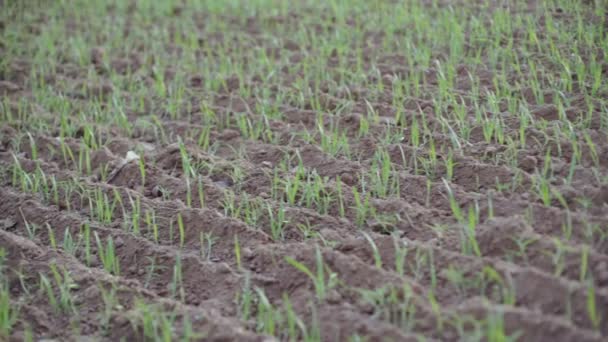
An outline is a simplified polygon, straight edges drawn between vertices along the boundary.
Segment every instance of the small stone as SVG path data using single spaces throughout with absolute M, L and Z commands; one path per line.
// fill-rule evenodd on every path
M 254 253 L 253 252 L 250 248 L 246 247 L 242 249 L 242 254 L 245 259 L 248 260 L 252 259 L 254 257 Z
M 327 294 L 327 295 L 326 299 L 329 304 L 337 304 L 341 302 L 342 297 L 338 291 L 334 289 L 331 289 Z
M 348 226 L 352 224 L 348 219 L 344 217 L 341 217 L 337 220 L 343 225 Z
M 271 168 L 272 168 L 272 163 L 268 161 L 263 161 L 261 164 L 262 167 Z
M 141 269 L 138 269 L 137 274 L 139 276 L 143 276 L 145 274 L 145 270 L 143 268 L 139 268 Z
M 215 184 L 221 188 L 228 188 L 230 185 L 229 181 L 223 180 L 218 180 L 220 181 L 215 181 L 214 184 Z
M 91 255 L 90 262 L 90 266 L 94 268 L 98 267 L 100 264 L 100 263 L 96 255 Z
M 341 175 L 341 181 L 347 185 L 351 186 L 354 184 L 354 180 L 352 175 L 347 173 L 345 173 Z
M 223 274 L 227 274 L 232 272 L 232 270 L 228 264 L 224 262 L 218 264 L 218 272 Z
M 159 185 L 155 185 L 152 189 L 151 191 L 151 195 L 154 197 L 161 197 L 162 195 L 162 190 L 160 186 Z
M 125 162 L 128 163 L 132 161 L 135 161 L 140 159 L 140 156 L 133 151 L 128 151 L 125 158 Z
M 117 237 L 114 241 L 114 245 L 117 247 L 120 247 L 124 245 L 124 241 L 121 237 Z
M 260 197 L 264 199 L 268 199 L 269 197 L 269 196 L 266 192 L 262 192 L 259 194 L 259 198 Z

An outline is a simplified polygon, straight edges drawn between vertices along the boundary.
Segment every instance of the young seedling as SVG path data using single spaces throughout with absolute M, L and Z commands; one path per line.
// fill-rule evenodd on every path
M 238 239 L 238 235 L 235 234 L 234 237 L 234 249 L 235 257 L 237 265 L 237 267 L 240 271 L 242 269 L 241 258 L 241 249 L 240 244 Z
M 475 233 L 476 227 L 479 222 L 479 207 L 477 203 L 473 206 L 469 208 L 467 217 L 465 217 L 446 179 L 442 179 L 447 191 L 451 209 L 454 216 L 461 226 L 461 249 L 464 254 L 474 254 L 481 257 L 481 251 L 476 238 Z
M 51 264 L 50 267 L 51 271 L 55 284 L 59 291 L 59 300 L 57 304 L 61 311 L 71 314 L 75 314 L 76 310 L 73 297 L 71 292 L 79 287 L 72 279 L 68 271 L 64 269 L 62 273 L 60 272 L 58 268 L 55 264 Z
M 146 225 L 148 232 L 148 234 L 152 233 L 152 238 L 154 242 L 158 244 L 159 242 L 159 230 L 158 225 L 156 221 L 156 217 L 155 213 L 153 209 L 145 211 L 145 217 Z
M 337 285 L 337 274 L 330 271 L 326 271 L 326 266 L 325 266 L 320 248 L 317 245 L 315 249 L 316 271 L 316 275 L 305 265 L 290 257 L 285 257 L 285 260 L 292 266 L 309 277 L 313 282 L 316 294 L 318 300 L 322 301 L 326 298 L 328 291 Z
M 591 322 L 592 322 L 594 329 L 599 330 L 602 319 L 598 310 L 596 302 L 596 291 L 595 286 L 592 279 L 587 281 L 587 313 Z
M 0 285 L 0 339 L 9 339 L 11 335 L 13 328 L 17 322 L 19 318 L 20 310 L 19 306 L 14 305 L 11 301 L 10 292 L 7 286 L 3 281 Z
M 375 266 L 380 269 L 382 269 L 382 261 L 380 253 L 374 241 L 371 237 L 370 235 L 365 232 L 361 231 L 363 235 L 370 245 L 372 249 L 373 254 L 375 263 Z
M 181 255 L 178 254 L 175 259 L 175 264 L 173 268 L 173 276 L 172 281 L 170 285 L 170 290 L 172 298 L 177 298 L 184 303 L 185 299 L 185 290 L 183 285 L 183 281 L 182 264 Z
M 201 257 L 206 260 L 209 261 L 211 258 L 212 252 L 212 248 L 218 238 L 219 237 L 215 237 L 210 233 L 200 232 L 199 237 Z
M 108 272 L 116 276 L 120 276 L 120 263 L 118 258 L 116 252 L 113 240 L 111 236 L 108 237 L 104 246 L 96 231 L 94 233 L 95 239 L 97 244 L 97 248 L 98 256 L 102 264 L 104 269 Z
M 101 293 L 102 299 L 104 303 L 104 308 L 99 314 L 99 318 L 101 322 L 102 329 L 106 331 L 111 327 L 110 322 L 115 309 L 119 309 L 123 307 L 119 303 L 116 291 L 116 287 L 114 283 L 112 283 L 109 290 L 105 289 L 104 285 L 98 283 L 98 287 Z
M 177 221 L 179 233 L 179 237 L 180 247 L 181 248 L 183 249 L 185 242 L 185 229 L 182 216 L 181 213 L 178 213 L 177 216 Z
M 276 210 L 276 214 L 268 203 L 267 212 L 268 210 L 268 215 L 270 222 L 270 227 L 271 237 L 276 241 L 284 240 L 284 236 L 285 224 L 289 222 L 285 219 L 285 209 L 281 203 L 280 207 Z

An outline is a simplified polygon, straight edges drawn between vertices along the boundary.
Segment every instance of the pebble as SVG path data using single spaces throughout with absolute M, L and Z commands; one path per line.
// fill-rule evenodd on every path
M 229 186 L 229 182 L 225 180 L 218 180 L 220 181 L 215 181 L 214 184 L 222 188 L 228 188 Z
M 352 175 L 347 173 L 343 173 L 341 176 L 341 181 L 350 186 L 354 184 L 354 180 Z
M 224 262 L 218 264 L 218 272 L 222 274 L 227 274 L 232 272 L 232 270 L 228 264 Z
M 128 163 L 132 161 L 135 161 L 140 159 L 140 156 L 136 153 L 133 151 L 128 151 L 125 158 L 125 162 Z
M 124 244 L 124 240 L 120 237 L 116 237 L 118 238 L 114 239 L 114 245 L 117 247 L 122 247 Z
M 341 294 L 336 290 L 334 288 L 327 293 L 327 295 L 326 299 L 329 304 L 337 304 L 341 302 L 342 298 Z
M 91 255 L 90 264 L 91 267 L 95 268 L 99 266 L 100 264 L 100 263 L 96 255 Z
M 342 225 L 346 225 L 347 226 L 352 224 L 348 219 L 344 217 L 340 217 L 338 220 Z
M 250 248 L 246 247 L 242 249 L 242 254 L 245 259 L 249 260 L 253 258 L 254 257 L 254 253 L 253 252 Z
M 155 185 L 152 189 L 151 191 L 151 195 L 155 197 L 161 197 L 162 195 L 162 191 L 159 185 Z

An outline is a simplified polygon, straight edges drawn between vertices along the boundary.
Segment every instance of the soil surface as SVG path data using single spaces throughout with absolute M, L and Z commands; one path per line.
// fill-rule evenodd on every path
M 576 81 L 566 94 L 548 87 L 542 96 L 523 86 L 535 71 L 527 64 L 518 72 L 493 61 L 490 47 L 471 39 L 463 48 L 463 55 L 480 48 L 478 64 L 457 63 L 448 93 L 461 97 L 462 108 L 437 109 L 443 85 L 440 64 L 451 56 L 449 42 L 416 41 L 398 48 L 387 43 L 408 37 L 424 23 L 409 23 L 387 40 L 385 31 L 362 20 L 364 12 L 341 18 L 311 7 L 255 13 L 254 9 L 204 10 L 184 0 L 161 10 L 146 8 L 148 2 L 110 2 L 78 10 L 58 5 L 49 15 L 27 5 L 1 17 L 0 55 L 8 54 L 0 74 L 0 262 L 0 275 L 16 318 L 4 340 L 157 340 L 167 331 L 176 338 L 225 341 L 307 340 L 342 341 L 503 340 L 507 335 L 522 341 L 600 341 L 608 338 L 608 131 L 601 93 L 589 98 Z M 495 11 L 513 11 L 524 17 L 536 13 L 563 25 L 574 24 L 568 13 L 540 8 L 542 1 L 502 9 L 499 1 L 466 2 L 468 17 L 489 21 Z M 486 98 L 497 95 L 495 115 L 503 131 L 486 140 L 487 127 L 477 123 L 473 97 Z M 510 95 L 529 112 L 531 125 L 523 130 L 495 81 L 495 73 L 508 80 Z M 515 32 L 496 48 L 524 54 L 518 46 L 534 46 L 528 32 Z M 401 98 L 395 95 L 396 80 L 416 77 L 421 88 Z M 420 6 L 421 13 L 450 13 L 458 2 L 432 1 Z M 430 46 L 428 67 L 408 58 L 417 44 Z M 547 84 L 561 72 L 546 66 L 539 82 Z M 334 50 L 319 50 L 314 40 L 341 41 Z M 470 122 L 466 140 L 455 123 L 448 131 L 444 123 Z M 604 51 L 581 51 L 581 56 L 605 61 Z M 582 16 L 590 22 L 599 18 L 587 3 Z M 587 120 L 586 128 L 569 131 L 566 123 Z M 536 40 L 553 34 L 538 27 Z M 542 53 L 525 57 L 543 64 Z M 287 189 L 300 180 L 292 198 Z M 34 47 L 48 41 L 54 48 Z

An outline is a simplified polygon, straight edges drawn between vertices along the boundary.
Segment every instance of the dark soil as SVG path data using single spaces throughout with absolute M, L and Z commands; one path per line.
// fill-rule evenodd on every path
M 505 334 L 518 334 L 520 341 L 602 341 L 608 337 L 608 185 L 597 180 L 608 173 L 608 133 L 594 111 L 587 133 L 596 150 L 583 149 L 581 164 L 570 170 L 574 146 L 533 128 L 526 131 L 526 144 L 514 155 L 497 141 L 485 142 L 481 127 L 473 125 L 468 143 L 457 156 L 449 186 L 462 209 L 479 206 L 479 223 L 474 232 L 480 254 L 462 250 L 468 239 L 454 214 L 443 180 L 448 171 L 441 165 L 430 175 L 412 165 L 434 152 L 439 160 L 447 160 L 447 150 L 413 143 L 410 124 L 424 116 L 437 144 L 451 146 L 451 137 L 440 132 L 441 123 L 432 102 L 438 88 L 436 69 L 425 70 L 424 92 L 405 101 L 404 126 L 395 121 L 391 77 L 409 74 L 411 66 L 400 56 L 382 54 L 381 37 L 368 31 L 362 69 L 377 68 L 377 74 L 366 74 L 367 82 L 386 85 L 381 93 L 338 81 L 315 85 L 317 105 L 293 98 L 276 101 L 280 119 L 271 119 L 267 129 L 275 139 L 248 139 L 235 122 L 239 115 L 261 123 L 260 94 L 248 93 L 242 89 L 267 89 L 273 101 L 280 87 L 299 90 L 305 71 L 299 67 L 310 49 L 280 35 L 282 26 L 307 25 L 306 13 L 295 13 L 287 17 L 233 18 L 226 13 L 226 29 L 242 33 L 248 39 L 224 45 L 231 35 L 205 29 L 206 14 L 176 6 L 167 30 L 185 16 L 199 18 L 201 47 L 188 57 L 175 42 L 161 48 L 174 59 L 161 64 L 137 49 L 105 49 L 102 37 L 80 65 L 62 52 L 53 57 L 54 71 L 43 75 L 52 92 L 72 105 L 65 113 L 77 129 L 61 143 L 61 111 L 38 97 L 31 74 L 36 65 L 32 55 L 10 60 L 0 75 L 1 111 L 14 113 L 15 120 L 0 120 L 0 247 L 6 251 L 4 274 L 12 304 L 21 312 L 8 340 L 41 339 L 148 340 L 137 306 L 140 301 L 173 314 L 174 336 L 183 336 L 189 321 L 201 340 L 242 341 L 273 340 L 255 321 L 260 310 L 256 301 L 248 318 L 242 316 L 242 294 L 259 287 L 275 307 L 283 307 L 286 296 L 307 327 L 317 324 L 323 341 L 344 341 L 356 335 L 371 341 L 468 340 L 476 328 L 486 334 L 488 317 L 500 316 Z M 247 41 L 282 65 L 274 76 L 253 74 L 222 76 L 212 90 L 203 76 L 179 69 L 181 59 L 204 59 L 208 48 L 217 44 L 219 53 L 239 53 Z M 335 201 L 325 211 L 302 203 L 286 204 L 285 196 L 273 194 L 273 179 L 286 180 L 295 176 L 299 160 L 306 172 L 324 178 L 327 193 L 342 188 L 344 215 Z M 360 177 L 376 171 L 375 156 L 379 146 L 384 146 L 400 185 L 396 194 L 372 197 L 370 202 L 378 216 L 358 224 L 354 190 L 361 191 Z M 151 90 L 160 70 L 166 83 L 182 81 L 186 85 L 177 115 L 156 94 L 141 97 L 122 86 L 124 78 L 134 77 Z M 82 247 L 71 253 L 65 249 L 64 236 L 82 237 L 85 225 L 102 241 L 113 240 L 120 266 L 118 276 L 107 271 L 93 237 L 89 257 Z M 73 284 L 69 290 L 76 312 L 58 312 L 40 286 L 40 274 L 52 280 L 54 266 L 70 275 Z M 325 130 L 342 127 L 351 155 L 326 153 L 320 146 L 320 135 L 308 141 L 304 133 L 318 130 L 317 111 L 327 112 Z M 285 261 L 290 257 L 315 270 L 316 246 L 337 282 L 320 301 L 311 278 Z M 483 89 L 493 89 L 490 62 L 484 60 L 480 66 L 459 66 L 453 93 L 467 94 L 471 87 L 469 73 L 476 74 Z M 563 120 L 548 91 L 541 104 L 530 90 L 518 89 L 534 119 L 549 122 Z M 85 122 L 79 113 L 112 107 L 117 98 L 125 103 L 124 118 L 133 125 L 128 133 L 119 122 Z M 15 182 L 13 170 L 18 166 L 31 176 L 39 172 L 61 184 L 73 184 L 71 192 L 61 186 L 57 194 Z M 548 159 L 551 163 L 552 187 L 563 196 L 545 204 L 534 190 L 534 179 Z M 256 224 L 229 213 L 226 196 L 230 191 L 236 204 L 254 200 L 264 208 Z M 110 220 L 101 219 L 87 193 L 120 200 Z M 589 112 L 576 87 L 567 96 L 571 107 L 564 113 L 573 120 Z M 79 165 L 92 126 L 102 144 L 90 150 L 90 170 L 83 172 Z M 273 239 L 269 212 L 275 212 L 285 207 L 285 229 L 281 240 Z M 327 54 L 327 74 L 340 75 L 341 61 L 351 58 Z M 50 23 L 43 17 L 26 19 L 33 35 L 41 35 Z M 183 167 L 182 147 L 199 168 L 194 182 Z M 359 137 L 359 127 L 372 108 L 379 116 L 379 122 L 369 122 L 369 134 Z M 519 131 L 504 108 L 505 135 L 519 140 Z M 138 8 L 134 5 L 109 11 L 110 16 L 135 16 Z M 403 273 L 396 271 L 397 245 L 405 249 Z M 66 38 L 83 25 L 65 17 Z M 130 150 L 145 160 L 145 181 L 138 160 L 126 159 Z M 140 209 L 139 232 L 133 231 L 134 202 Z M 144 213 L 153 213 L 159 230 L 156 237 Z M 280 40 L 275 42 L 259 32 L 274 27 Z M 108 306 L 105 291 L 116 291 L 117 304 Z M 210 148 L 199 145 L 200 133 L 208 132 Z M 401 140 L 386 142 L 387 132 L 401 132 Z M 205 122 L 205 108 L 214 111 L 216 123 Z M 180 289 L 174 288 L 177 264 L 181 266 Z M 34 116 L 45 127 L 31 127 L 26 120 Z M 600 324 L 589 313 L 591 295 Z M 374 241 L 382 265 L 362 231 Z M 73 152 L 73 161 L 61 154 L 66 145 Z M 125 36 L 139 33 L 129 25 L 123 26 Z M 204 188 L 204 205 L 199 202 L 198 187 Z M 1 31 L 12 23 L 2 16 Z M 454 282 L 457 273 L 466 279 L 458 285 Z M 185 229 L 180 239 L 178 215 Z M 448 53 L 438 48 L 433 59 Z M 209 251 L 205 237 L 214 239 Z M 239 245 L 239 256 L 235 255 L 235 238 Z M 274 337 L 288 341 L 287 334 Z M 291 160 L 289 169 L 280 165 Z M 1 50 L 13 48 L 2 43 Z

